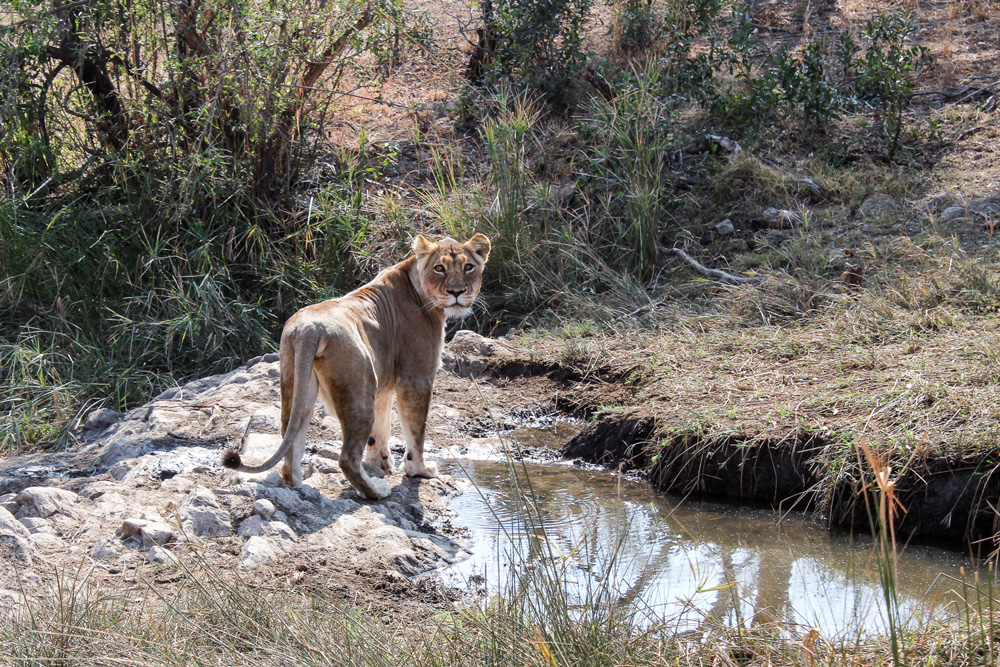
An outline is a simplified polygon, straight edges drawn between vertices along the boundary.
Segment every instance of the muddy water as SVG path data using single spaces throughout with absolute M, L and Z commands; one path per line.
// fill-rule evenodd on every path
M 601 578 L 610 577 L 618 600 L 634 601 L 654 616 L 672 621 L 678 629 L 693 629 L 710 616 L 735 626 L 779 619 L 799 631 L 815 627 L 827 638 L 873 633 L 884 626 L 884 602 L 870 540 L 831 535 L 807 515 L 667 498 L 644 485 L 600 469 L 586 469 L 561 462 L 537 463 L 510 462 L 482 454 L 491 450 L 484 444 L 441 464 L 446 473 L 471 479 L 477 487 L 455 501 L 453 525 L 466 527 L 472 536 L 471 556 L 444 573 L 451 584 L 494 591 L 508 583 L 512 568 L 521 572 L 551 562 L 564 563 L 567 580 L 574 582 L 574 595 L 583 599 Z M 897 587 L 902 618 L 915 626 L 924 618 L 961 611 L 962 566 L 971 573 L 970 562 L 955 553 L 926 547 L 910 547 L 899 555 Z M 560 444 L 567 438 L 546 430 L 515 431 L 513 437 L 535 449 L 547 440 Z M 528 485 L 537 501 L 537 519 L 526 519 L 525 504 L 517 499 L 527 494 Z

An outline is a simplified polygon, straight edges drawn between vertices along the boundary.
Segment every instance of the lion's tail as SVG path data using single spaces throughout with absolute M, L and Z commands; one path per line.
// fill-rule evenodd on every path
M 242 462 L 239 452 L 234 449 L 228 449 L 222 454 L 221 463 L 224 467 L 242 472 L 257 473 L 269 470 L 285 456 L 303 428 L 307 428 L 312 414 L 312 406 L 308 404 L 309 386 L 313 379 L 313 365 L 320 342 L 318 335 L 292 336 L 283 336 L 279 351 L 281 407 L 281 424 L 282 442 L 276 452 L 267 460 L 256 466 L 247 465 Z

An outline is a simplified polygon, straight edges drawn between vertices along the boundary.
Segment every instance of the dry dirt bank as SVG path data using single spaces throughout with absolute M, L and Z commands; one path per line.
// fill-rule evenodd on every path
M 392 495 L 382 501 L 366 501 L 347 484 L 337 465 L 340 444 L 337 420 L 318 411 L 310 429 L 303 488 L 282 487 L 277 471 L 259 475 L 232 474 L 218 465 L 223 448 L 243 443 L 249 460 L 258 460 L 280 444 L 277 355 L 266 355 L 228 374 L 204 378 L 164 392 L 150 403 L 122 414 L 100 409 L 77 431 L 78 444 L 65 452 L 28 455 L 0 460 L 0 608 L 19 608 L 24 598 L 47 597 L 59 580 L 103 592 L 130 590 L 165 596 L 193 570 L 232 572 L 262 587 L 323 593 L 375 612 L 388 608 L 421 615 L 430 607 L 448 608 L 461 594 L 420 575 L 463 557 L 468 538 L 448 524 L 448 499 L 466 490 L 467 483 L 445 476 L 425 481 L 389 474 Z M 472 334 L 458 336 L 439 375 L 430 420 L 429 458 L 447 456 L 446 449 L 493 430 L 495 421 L 511 411 L 549 403 L 548 381 L 500 380 L 476 384 L 448 369 L 480 365 L 496 345 Z M 470 354 L 457 361 L 451 351 L 462 349 L 463 339 Z M 401 456 L 402 440 L 393 439 L 397 457 Z

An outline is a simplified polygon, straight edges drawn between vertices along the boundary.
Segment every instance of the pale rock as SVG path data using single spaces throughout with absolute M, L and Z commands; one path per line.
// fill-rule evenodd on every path
M 273 503 L 266 499 L 258 499 L 253 503 L 252 512 L 263 520 L 268 521 L 272 519 L 275 513 L 276 509 Z
M 727 137 L 713 134 L 707 134 L 706 138 L 709 150 L 729 153 L 734 155 L 740 153 L 742 149 L 739 143 Z
M 288 551 L 297 539 L 297 534 L 286 524 L 279 521 L 266 521 L 255 515 L 241 522 L 237 532 L 240 537 L 253 537 L 260 536 L 273 538 L 282 550 Z
M 452 351 L 467 352 L 472 352 L 484 356 L 491 356 L 496 353 L 497 347 L 497 342 L 470 330 L 460 330 L 454 334 L 448 346 Z
M 147 553 L 147 562 L 151 564 L 176 567 L 180 565 L 178 558 L 169 551 L 159 546 L 152 546 Z
M 100 495 L 93 503 L 93 511 L 102 516 L 113 516 L 127 512 L 129 509 L 126 499 L 120 494 L 116 492 L 111 492 Z
M 735 228 L 731 220 L 727 218 L 715 225 L 716 232 L 721 235 L 727 235 L 731 234 L 735 232 Z
M 421 567 L 420 562 L 415 553 L 412 549 L 404 548 L 388 552 L 387 556 L 404 575 L 412 576 L 418 574 L 425 568 Z
M 342 443 L 339 442 L 333 446 L 328 444 L 317 447 L 315 451 L 314 457 L 328 459 L 335 462 L 339 460 Z
M 816 197 L 819 197 L 823 195 L 823 189 L 814 181 L 807 177 L 802 177 L 794 180 L 793 184 L 799 191 L 806 192 Z
M 337 519 L 334 523 L 335 525 L 347 533 L 360 533 L 366 530 L 367 526 L 366 522 L 350 514 L 344 514 Z
M 258 536 L 253 536 L 248 539 L 241 552 L 240 557 L 240 566 L 245 569 L 255 569 L 263 567 L 269 567 L 275 565 L 278 559 L 278 555 L 276 549 L 266 538 Z
M 24 561 L 29 561 L 35 552 L 35 548 L 30 533 L 27 528 L 23 525 L 6 509 L 0 507 L 0 545 L 4 545 L 17 557 Z
M 79 498 L 77 494 L 70 491 L 53 487 L 30 487 L 21 491 L 17 498 L 19 506 L 17 514 L 19 518 L 30 517 L 47 518 L 59 512 L 70 512 Z
M 213 493 L 203 486 L 196 485 L 177 509 L 184 530 L 200 537 L 212 538 L 231 533 L 232 529 L 232 519 L 229 512 L 221 508 Z
M 948 193 L 944 193 L 933 197 L 927 201 L 926 206 L 929 213 L 934 214 L 938 214 L 949 208 L 959 205 L 963 202 L 958 196 Z
M 338 459 L 333 459 L 317 456 L 313 456 L 310 461 L 315 471 L 315 472 L 323 474 L 335 474 L 340 472 Z
M 117 481 L 122 481 L 132 470 L 138 463 L 137 459 L 132 458 L 123 460 L 117 462 L 108 469 L 108 474 Z
M 107 493 L 118 492 L 122 490 L 120 485 L 105 480 L 101 480 L 86 485 L 79 490 L 78 495 L 83 498 L 94 500 Z
M 112 540 L 99 540 L 93 547 L 90 554 L 93 559 L 98 561 L 118 556 L 118 545 Z
M 16 493 L 7 493 L 0 496 L 0 508 L 6 509 L 8 512 L 12 513 L 16 512 L 18 506 Z
M 797 212 L 785 209 L 779 209 L 772 207 L 768 207 L 762 212 L 761 216 L 770 226 L 778 228 L 793 227 L 802 223 L 804 218 Z
M 31 535 L 31 538 L 36 548 L 41 551 L 52 552 L 62 551 L 66 549 L 66 543 L 59 537 L 51 533 L 45 533 L 39 532 Z
M 138 538 L 144 547 L 166 544 L 173 539 L 173 530 L 168 524 L 160 522 L 134 518 L 125 520 L 118 531 L 118 535 L 121 539 Z
M 871 218 L 885 216 L 897 212 L 899 205 L 898 201 L 890 195 L 881 192 L 877 192 L 868 196 L 861 205 L 858 210 L 859 215 L 863 218 Z
M 48 520 L 52 523 L 55 535 L 68 535 L 75 534 L 78 528 L 80 522 L 80 518 L 84 514 L 79 510 L 74 510 L 74 514 L 62 513 L 62 512 L 51 515 Z
M 396 526 L 387 525 L 383 525 L 370 531 L 368 535 L 370 538 L 381 541 L 400 543 L 408 543 L 408 537 L 405 530 Z
M 54 534 L 55 532 L 51 520 L 35 517 L 26 517 L 18 519 L 28 530 L 31 534 L 40 533 L 45 533 Z
M 136 460 L 151 444 L 148 439 L 132 438 L 117 440 L 111 440 L 94 462 L 97 470 L 106 470 L 114 480 L 120 481 L 134 467 Z M 117 465 L 123 463 L 122 468 Z
M 196 485 L 193 481 L 185 477 L 180 476 L 176 476 L 161 482 L 160 489 L 164 491 L 178 493 L 187 493 Z

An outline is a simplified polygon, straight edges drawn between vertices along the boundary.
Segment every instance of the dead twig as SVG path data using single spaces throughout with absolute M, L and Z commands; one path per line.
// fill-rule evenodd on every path
M 734 275 L 719 269 L 711 269 L 706 267 L 695 260 L 683 250 L 679 248 L 661 248 L 662 252 L 676 255 L 698 273 L 718 282 L 736 285 L 759 284 L 765 281 L 765 278 L 761 276 L 755 277 L 743 277 Z

